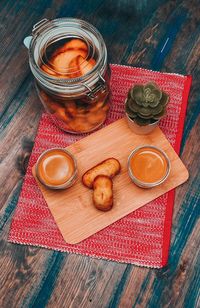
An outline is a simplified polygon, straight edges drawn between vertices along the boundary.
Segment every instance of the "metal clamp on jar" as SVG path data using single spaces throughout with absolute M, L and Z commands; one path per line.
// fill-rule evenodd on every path
M 36 87 L 40 98 L 45 108 L 50 114 L 52 119 L 59 127 L 67 132 L 76 133 L 83 133 L 92 131 L 99 127 L 105 121 L 109 107 L 108 99 L 109 93 L 110 70 L 107 61 L 107 50 L 103 39 L 100 33 L 90 24 L 82 20 L 69 18 L 63 18 L 50 21 L 45 18 L 34 26 L 32 32 L 32 36 L 25 38 L 24 43 L 29 50 L 29 62 L 31 70 L 36 80 Z

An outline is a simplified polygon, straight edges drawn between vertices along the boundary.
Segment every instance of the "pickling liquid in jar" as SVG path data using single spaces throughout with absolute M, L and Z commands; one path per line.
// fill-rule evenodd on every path
M 107 53 L 104 41 L 98 31 L 91 25 L 83 21 L 75 19 L 63 19 L 59 20 L 47 21 L 40 30 L 35 38 L 33 33 L 33 41 L 30 46 L 29 51 L 30 67 L 36 79 L 36 85 L 39 96 L 46 110 L 50 113 L 51 117 L 55 124 L 65 131 L 73 133 L 83 133 L 92 131 L 99 127 L 106 119 L 109 108 L 109 90 L 110 70 L 107 61 Z

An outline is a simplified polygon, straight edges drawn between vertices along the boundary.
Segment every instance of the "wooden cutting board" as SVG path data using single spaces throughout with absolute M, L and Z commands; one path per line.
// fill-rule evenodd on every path
M 65 190 L 56 191 L 47 189 L 38 182 L 40 188 L 58 227 L 66 242 L 72 244 L 78 243 L 130 213 L 186 181 L 188 178 L 188 171 L 162 132 L 158 127 L 149 135 L 135 135 L 129 128 L 125 119 L 121 119 L 67 147 L 76 157 L 78 165 L 78 178 L 76 183 L 71 187 Z M 171 162 L 171 171 L 167 180 L 159 186 L 149 189 L 143 189 L 136 186 L 131 180 L 128 175 L 127 168 L 127 160 L 130 153 L 133 149 L 141 145 L 156 145 L 166 152 Z M 93 206 L 92 199 L 92 190 L 85 188 L 81 182 L 81 178 L 85 171 L 109 157 L 115 157 L 120 161 L 122 168 L 121 172 L 113 179 L 114 195 L 114 204 L 113 209 L 108 212 L 103 212 L 98 210 Z M 35 173 L 33 166 L 33 175 Z

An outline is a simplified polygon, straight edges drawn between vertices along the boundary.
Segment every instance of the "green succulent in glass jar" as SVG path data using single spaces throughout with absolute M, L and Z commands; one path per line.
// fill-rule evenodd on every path
M 154 83 L 151 82 L 144 85 L 136 85 L 129 90 L 127 99 L 125 105 L 125 110 L 128 116 L 135 121 L 138 125 L 142 126 L 150 124 L 156 122 L 166 114 L 166 107 L 169 101 L 169 95 L 163 91 Z

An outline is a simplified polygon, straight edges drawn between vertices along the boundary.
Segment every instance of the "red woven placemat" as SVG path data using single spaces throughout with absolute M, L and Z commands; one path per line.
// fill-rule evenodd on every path
M 83 137 L 67 134 L 59 130 L 51 121 L 48 114 L 44 113 L 41 119 L 33 150 L 15 213 L 13 217 L 8 240 L 14 243 L 33 245 L 44 247 L 51 249 L 75 253 L 122 262 L 131 263 L 138 265 L 159 268 L 166 265 L 167 261 L 170 242 L 170 235 L 174 197 L 174 191 L 169 192 L 118 221 L 87 239 L 78 244 L 74 245 L 67 244 L 64 240 L 56 225 L 45 201 L 32 175 L 31 169 L 41 152 L 49 148 L 57 146 L 65 147 Z M 179 152 L 189 91 L 191 83 L 191 77 L 174 74 L 160 73 L 138 68 L 129 67 L 117 65 L 111 65 L 112 75 L 111 81 L 112 97 L 112 105 L 106 125 L 122 117 L 124 108 L 124 100 L 127 94 L 128 89 L 135 83 L 145 83 L 149 81 L 155 81 L 162 89 L 170 94 L 171 99 L 168 108 L 167 116 L 162 120 L 160 126 L 170 142 L 177 152 Z

